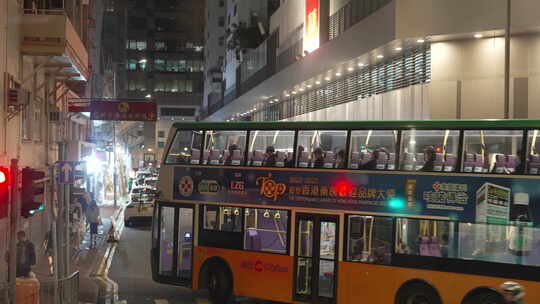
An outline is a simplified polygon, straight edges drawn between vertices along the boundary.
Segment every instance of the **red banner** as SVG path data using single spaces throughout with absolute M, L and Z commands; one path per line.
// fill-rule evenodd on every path
M 156 103 L 152 102 L 126 101 L 92 101 L 90 106 L 91 120 L 104 120 L 127 121 L 157 121 L 157 108 Z
M 319 29 L 320 25 L 319 20 L 320 16 L 319 7 L 319 0 L 305 0 L 305 21 L 303 43 L 303 47 L 304 51 L 311 52 L 319 48 L 320 38 L 320 34 Z

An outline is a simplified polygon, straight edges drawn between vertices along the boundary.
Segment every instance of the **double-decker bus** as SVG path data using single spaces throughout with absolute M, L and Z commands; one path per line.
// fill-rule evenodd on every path
M 510 279 L 525 286 L 527 303 L 540 303 L 540 144 L 539 138 L 540 120 L 487 120 L 482 121 L 401 121 L 176 123 L 172 128 L 161 166 L 158 186 L 161 193 L 156 203 L 153 218 L 151 261 L 154 281 L 187 286 L 195 290 L 208 289 L 212 303 L 227 303 L 234 295 L 291 303 L 503 304 L 496 287 Z

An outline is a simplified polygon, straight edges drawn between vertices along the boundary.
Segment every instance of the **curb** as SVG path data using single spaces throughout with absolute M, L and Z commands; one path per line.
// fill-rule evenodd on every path
M 117 245 L 116 243 L 107 243 L 106 250 L 94 272 L 89 276 L 96 281 L 98 288 L 97 304 L 115 304 L 118 300 L 118 284 L 108 278 L 108 272 L 114 256 Z M 111 219 L 115 226 L 114 234 L 120 236 L 124 226 L 122 217 L 125 206 L 122 206 L 112 215 Z

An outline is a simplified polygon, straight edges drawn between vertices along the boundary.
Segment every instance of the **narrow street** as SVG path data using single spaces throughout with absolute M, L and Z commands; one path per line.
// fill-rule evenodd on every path
M 150 227 L 137 226 L 133 227 L 125 227 L 119 243 L 118 244 L 109 272 L 109 278 L 117 283 L 119 287 L 119 300 L 125 300 L 129 304 L 144 304 L 157 303 L 162 304 L 167 303 L 174 304 L 201 303 L 205 301 L 201 297 L 197 297 L 190 289 L 175 286 L 159 284 L 152 280 L 150 262 L 150 254 L 151 232 Z

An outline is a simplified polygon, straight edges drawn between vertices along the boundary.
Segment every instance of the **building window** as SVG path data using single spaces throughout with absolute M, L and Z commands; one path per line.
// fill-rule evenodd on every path
M 235 4 L 233 14 L 233 16 L 236 16 L 237 14 L 237 4 Z
M 127 40 L 126 43 L 126 49 L 142 51 L 142 50 L 146 50 L 147 45 L 146 41 L 142 40 Z
M 223 0 L 219 0 L 219 7 L 224 7 L 225 3 L 225 1 Z
M 160 138 L 164 138 L 165 136 L 165 131 L 158 131 L 158 137 Z
M 224 16 L 220 16 L 218 20 L 218 26 L 223 27 L 224 27 L 225 23 L 225 18 Z
M 167 51 L 167 45 L 165 41 L 155 41 L 154 46 L 154 50 L 159 51 Z
M 142 91 L 142 92 L 146 91 L 146 81 L 143 79 L 129 79 L 128 82 L 128 91 Z
M 165 60 L 161 59 L 155 59 L 154 62 L 154 69 L 157 71 L 164 71 L 165 69 Z
M 129 27 L 133 29 L 146 29 L 147 26 L 147 22 L 146 18 L 136 17 L 132 17 L 129 17 Z
M 163 79 L 161 80 L 157 80 L 154 85 L 154 92 L 179 93 L 193 93 L 193 80 L 189 79 Z
M 224 46 L 224 39 L 226 39 L 222 36 L 221 38 L 220 36 L 218 40 L 219 46 Z
M 159 141 L 158 144 L 158 148 L 164 148 L 165 146 L 165 142 L 161 141 Z
M 173 117 L 182 116 L 195 116 L 195 112 L 196 112 L 195 108 L 185 108 L 167 107 L 164 107 L 160 108 L 160 116 L 169 116 Z M 163 131 L 159 131 L 163 132 L 163 136 L 159 136 L 158 132 L 158 137 L 163 137 L 165 132 Z
M 155 26 L 157 31 L 175 31 L 176 29 L 176 20 L 173 18 L 159 18 L 155 20 Z
M 135 59 L 128 59 L 127 64 L 127 70 L 132 71 L 133 71 L 137 70 L 137 60 Z

